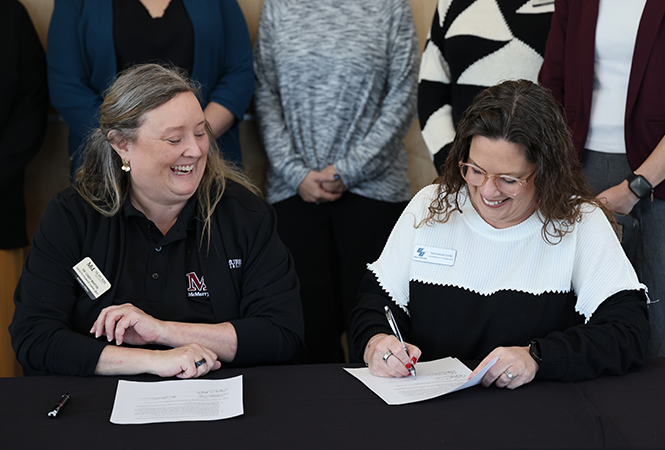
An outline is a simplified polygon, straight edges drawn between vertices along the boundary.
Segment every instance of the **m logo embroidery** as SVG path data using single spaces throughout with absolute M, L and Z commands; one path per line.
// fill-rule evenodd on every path
M 209 293 L 207 291 L 207 287 L 204 280 L 203 275 L 200 280 L 194 271 L 186 274 L 188 281 L 188 297 L 209 297 Z

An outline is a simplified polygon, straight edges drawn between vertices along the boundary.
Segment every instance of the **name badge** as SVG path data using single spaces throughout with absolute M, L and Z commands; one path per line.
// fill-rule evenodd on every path
M 448 266 L 453 266 L 455 262 L 456 254 L 455 250 L 432 247 L 415 245 L 412 259 L 415 261 L 419 261 L 428 263 L 437 264 Z
M 77 280 L 91 299 L 95 300 L 107 291 L 112 286 L 90 257 L 87 257 L 73 267 L 73 270 Z

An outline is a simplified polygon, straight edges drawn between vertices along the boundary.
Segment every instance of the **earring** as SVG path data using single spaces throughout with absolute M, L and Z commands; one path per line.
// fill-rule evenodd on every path
M 128 161 L 127 160 L 123 158 L 122 161 L 122 165 L 121 169 L 127 173 L 130 172 L 131 168 Z

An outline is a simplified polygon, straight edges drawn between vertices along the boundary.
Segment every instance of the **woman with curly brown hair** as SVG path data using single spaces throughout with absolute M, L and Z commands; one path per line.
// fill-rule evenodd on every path
M 452 356 L 468 360 L 481 360 L 478 370 L 495 357 L 499 359 L 483 378 L 482 385 L 514 388 L 538 379 L 579 380 L 593 378 L 603 373 L 620 374 L 642 365 L 649 336 L 646 293 L 622 250 L 608 218 L 612 215 L 587 189 L 565 122 L 549 92 L 527 80 L 505 82 L 480 93 L 461 121 L 441 177 L 418 193 L 403 213 L 378 260 L 369 266 L 359 305 L 352 316 L 352 357 L 365 362 L 376 376 L 397 377 L 410 375 L 409 368 L 422 356 L 431 359 Z M 407 342 L 408 353 L 391 333 L 383 311 L 389 305 Z

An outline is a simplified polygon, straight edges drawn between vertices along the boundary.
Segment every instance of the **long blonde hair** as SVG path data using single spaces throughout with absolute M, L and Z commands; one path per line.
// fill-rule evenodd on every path
M 109 140 L 109 132 L 116 139 L 124 139 L 130 142 L 135 142 L 146 114 L 166 103 L 181 93 L 191 92 L 199 98 L 199 88 L 180 69 L 153 64 L 145 64 L 132 67 L 120 73 L 110 88 L 105 92 L 100 111 L 99 127 L 91 132 L 85 142 L 83 166 L 77 171 L 74 186 L 81 196 L 97 211 L 107 217 L 116 216 L 129 194 L 129 179 L 127 174 L 121 170 L 122 162 Z M 196 192 L 198 204 L 199 219 L 204 223 L 202 237 L 207 237 L 209 246 L 213 213 L 225 190 L 227 180 L 234 181 L 260 196 L 260 192 L 239 169 L 225 162 L 213 138 L 210 127 L 206 122 L 206 130 L 210 142 L 205 170 Z

